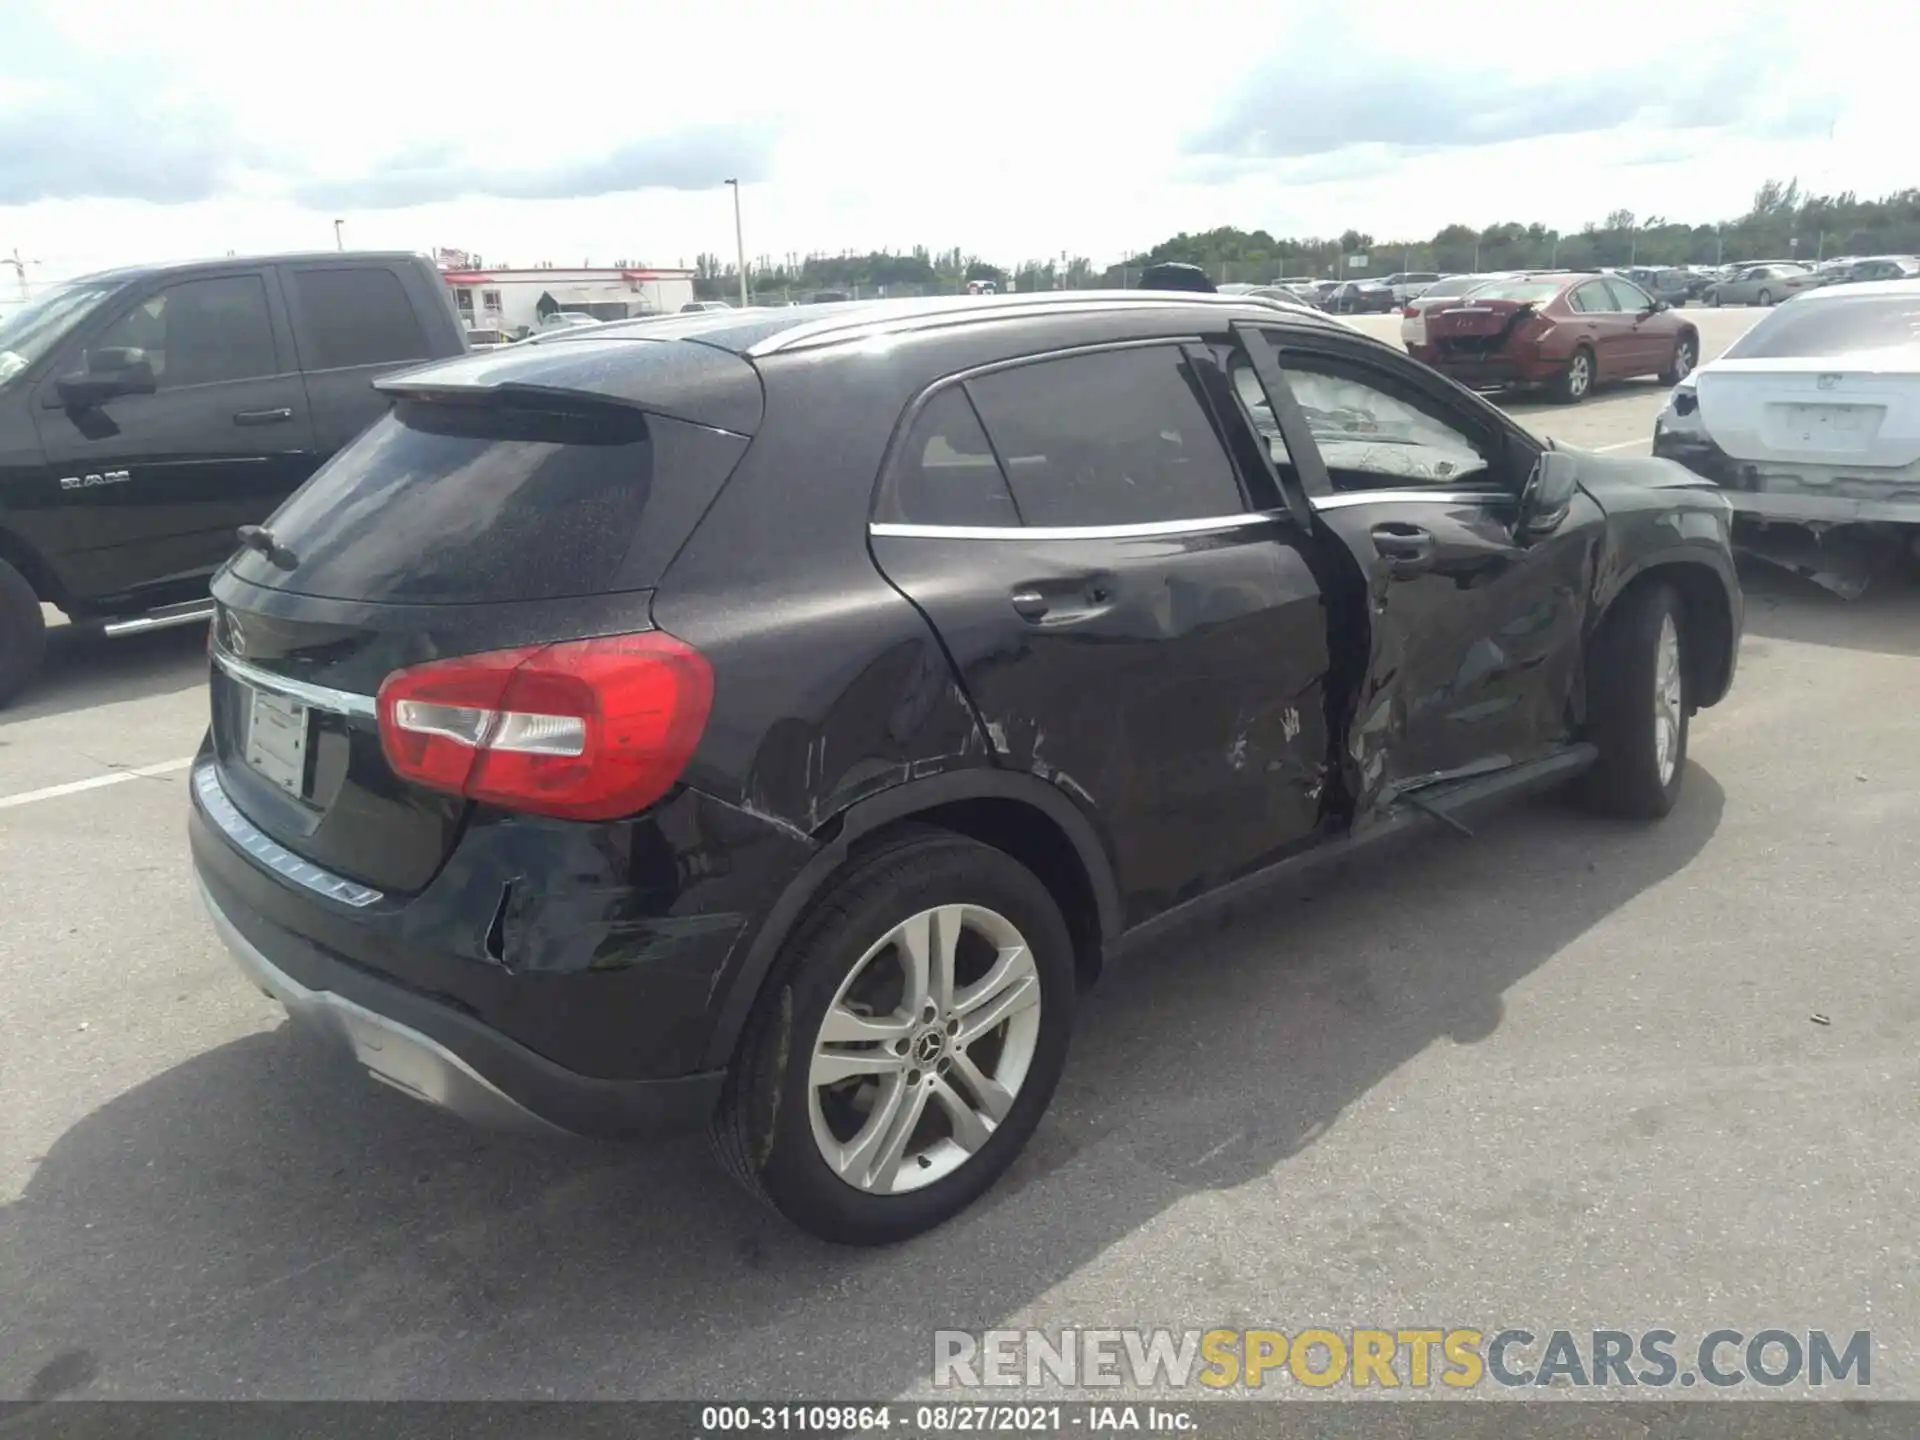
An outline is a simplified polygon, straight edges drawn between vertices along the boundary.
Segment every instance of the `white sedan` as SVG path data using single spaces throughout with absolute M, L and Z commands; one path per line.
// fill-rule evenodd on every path
M 1771 311 L 1722 355 L 1677 384 L 1655 425 L 1653 453 L 1682 463 L 1722 487 L 1739 517 L 1816 526 L 1863 524 L 1906 526 L 1910 543 L 1920 538 L 1920 278 L 1829 287 L 1806 291 Z

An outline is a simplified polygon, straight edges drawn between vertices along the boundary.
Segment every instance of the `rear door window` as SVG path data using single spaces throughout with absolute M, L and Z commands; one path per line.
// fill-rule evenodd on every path
M 1594 281 L 1579 285 L 1571 294 L 1569 303 L 1573 309 L 1582 313 L 1607 313 L 1619 308 L 1603 282 Z
M 364 267 L 295 270 L 285 272 L 300 320 L 304 367 L 310 370 L 327 370 L 432 358 L 424 331 L 399 277 L 388 268 Z
M 292 569 L 282 569 L 249 550 L 233 558 L 233 574 L 251 583 L 301 594 L 370 602 L 443 604 L 545 600 L 646 588 L 654 583 L 733 469 L 748 442 L 737 436 L 620 407 L 549 408 L 403 401 L 309 480 L 267 523 L 277 543 L 295 557 Z
M 1006 469 L 1013 498 L 1027 525 L 1077 527 L 1143 524 L 1236 515 L 1246 508 L 1235 474 L 1202 398 L 1199 381 L 1179 346 L 1165 345 L 1060 357 L 997 372 L 966 382 L 975 407 Z
M 1627 312 L 1635 312 L 1646 309 L 1651 303 L 1650 297 L 1633 282 L 1616 277 L 1604 282 L 1613 297 L 1612 309 Z
M 963 388 L 956 385 L 940 390 L 922 407 L 897 451 L 876 519 L 882 522 L 948 526 L 1013 527 L 1022 521 L 988 437 Z

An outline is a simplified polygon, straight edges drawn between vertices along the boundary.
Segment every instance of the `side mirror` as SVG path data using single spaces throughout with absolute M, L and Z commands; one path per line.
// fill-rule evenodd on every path
M 1553 532 L 1565 521 L 1578 488 L 1578 462 L 1565 451 L 1549 450 L 1541 455 L 1522 492 L 1516 526 L 1516 538 L 1521 541 Z
M 112 347 L 89 352 L 86 370 L 57 377 L 55 384 L 62 401 L 69 409 L 82 410 L 92 408 L 116 397 L 157 392 L 157 381 L 146 352 L 138 347 Z

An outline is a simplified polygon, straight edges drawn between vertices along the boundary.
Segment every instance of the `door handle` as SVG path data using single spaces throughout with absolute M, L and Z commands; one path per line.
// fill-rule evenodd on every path
M 293 419 L 294 412 L 289 406 L 276 408 L 244 411 L 234 413 L 233 422 L 236 426 L 260 426 L 287 422 Z
M 1377 553 L 1390 562 L 1391 569 L 1397 574 L 1412 574 L 1429 567 L 1434 560 L 1436 547 L 1433 535 L 1422 527 L 1391 522 L 1373 527 L 1370 533 Z
M 1010 601 L 1015 611 L 1025 619 L 1038 620 L 1042 618 L 1048 613 L 1050 606 L 1046 596 L 1038 590 L 1030 588 L 1023 588 L 1013 592 L 1010 597 Z

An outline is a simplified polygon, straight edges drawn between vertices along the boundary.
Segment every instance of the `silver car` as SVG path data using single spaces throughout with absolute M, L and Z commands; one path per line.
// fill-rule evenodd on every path
M 1772 263 L 1745 267 L 1710 289 L 1705 298 L 1710 306 L 1735 304 L 1769 306 L 1823 284 L 1823 279 L 1805 266 L 1789 263 Z

